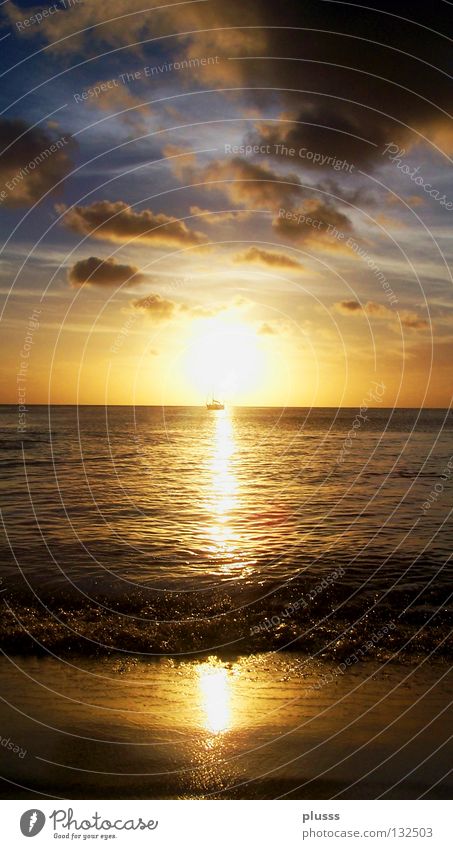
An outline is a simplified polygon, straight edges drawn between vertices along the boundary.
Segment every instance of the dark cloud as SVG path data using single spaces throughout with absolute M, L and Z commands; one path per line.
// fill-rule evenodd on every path
M 104 260 L 97 257 L 92 257 L 76 262 L 69 272 L 68 277 L 70 284 L 74 287 L 79 287 L 85 285 L 107 287 L 128 286 L 135 285 L 142 282 L 144 278 L 137 267 L 130 265 L 123 265 L 116 262 L 113 258 Z
M 372 301 L 362 304 L 358 301 L 354 300 L 345 300 L 335 304 L 336 310 L 344 315 L 367 315 L 374 318 L 387 320 L 393 323 L 397 323 L 399 318 L 403 327 L 414 330 L 425 330 L 429 328 L 429 322 L 414 312 L 408 311 L 395 312 L 386 306 Z
M 175 302 L 164 298 L 158 294 L 150 294 L 145 297 L 132 302 L 134 307 L 147 313 L 147 315 L 157 321 L 166 320 L 172 318 L 179 308 Z
M 245 251 L 234 256 L 234 261 L 238 263 L 253 264 L 275 267 L 283 269 L 300 270 L 304 267 L 300 262 L 284 254 L 252 246 Z
M 186 56 L 199 57 L 219 56 L 221 61 L 179 74 L 180 84 L 190 86 L 196 80 L 237 85 L 242 88 L 241 97 L 262 109 L 280 107 L 282 122 L 262 124 L 256 135 L 297 148 L 302 147 L 368 168 L 383 164 L 382 146 L 390 141 L 406 145 L 418 139 L 413 129 L 432 137 L 452 151 L 453 139 L 448 114 L 451 101 L 451 44 L 446 34 L 451 30 L 451 4 L 437 0 L 427 3 L 421 0 L 382 0 L 377 9 L 347 3 L 306 0 L 302 3 L 277 3 L 273 0 L 256 0 L 246 5 L 240 0 L 212 0 L 208 3 L 177 4 L 175 8 L 144 8 L 140 0 L 115 0 L 115 16 L 107 22 L 101 4 L 81 3 L 74 12 L 63 12 L 44 19 L 39 27 L 39 37 L 50 43 L 64 38 L 51 49 L 88 55 L 99 45 L 120 48 L 126 45 L 143 56 L 143 40 L 173 35 L 165 41 L 166 59 L 181 60 Z M 23 10 L 8 2 L 1 10 L 13 26 L 25 16 Z M 20 35 L 33 38 L 38 28 L 30 27 Z M 74 14 L 77 18 L 77 30 L 74 34 Z
M 300 245 L 325 247 L 327 250 L 342 251 L 348 250 L 343 241 L 338 240 L 329 232 L 329 227 L 334 228 L 342 234 L 350 234 L 354 232 L 353 225 L 349 218 L 331 203 L 327 203 L 323 200 L 310 199 L 297 209 L 280 209 L 278 214 L 273 220 L 273 227 L 277 235 Z
M 222 191 L 234 204 L 242 204 L 255 208 L 263 208 L 274 213 L 272 225 L 278 235 L 300 244 L 323 244 L 328 250 L 345 251 L 344 245 L 329 236 L 328 227 L 332 226 L 345 233 L 353 233 L 353 226 L 348 216 L 341 212 L 333 201 L 326 201 L 322 198 L 316 197 L 316 186 L 304 187 L 297 175 L 293 173 L 281 174 L 266 166 L 259 165 L 239 157 L 228 160 L 219 160 L 208 165 L 202 173 L 203 179 L 214 181 L 207 188 Z M 295 203 L 302 203 L 297 208 Z
M 250 205 L 272 209 L 289 204 L 303 196 L 300 180 L 296 174 L 279 174 L 267 167 L 259 165 L 239 157 L 230 160 L 226 159 L 213 162 L 202 171 L 202 178 L 213 183 L 206 188 L 222 191 L 235 203 Z
M 397 0 L 382 0 L 375 9 L 346 2 L 322 2 L 318 0 L 278 3 L 273 0 L 255 0 L 247 5 L 240 0 L 212 0 L 208 3 L 190 3 L 162 8 L 160 3 L 150 3 L 144 11 L 142 0 L 115 0 L 115 14 L 109 22 L 100 3 L 82 3 L 75 10 L 46 17 L 39 26 L 39 37 L 50 43 L 64 38 L 51 49 L 89 56 L 99 45 L 116 48 L 132 45 L 129 49 L 143 56 L 145 39 L 165 37 L 166 58 L 180 60 L 187 56 L 220 56 L 221 61 L 212 66 L 194 68 L 179 75 L 180 85 L 192 86 L 194 79 L 241 87 L 242 97 L 260 108 L 279 105 L 285 123 L 270 125 L 261 134 L 297 148 L 301 146 L 369 168 L 382 163 L 381 148 L 387 142 L 409 143 L 417 139 L 412 128 L 431 136 L 452 150 L 453 140 L 448 114 L 451 101 L 451 43 L 447 35 L 451 29 L 451 4 L 440 0 Z M 9 2 L 1 10 L 14 28 L 25 12 Z M 33 38 L 38 29 L 32 26 L 20 35 Z
M 302 147 L 367 168 L 372 168 L 383 163 L 382 150 L 385 143 L 394 142 L 407 146 L 419 139 L 413 129 L 435 138 L 451 150 L 453 146 L 453 136 L 447 115 L 451 101 L 450 59 L 451 47 L 444 35 L 451 30 L 451 5 L 435 0 L 429 4 L 419 2 L 380 3 L 377 10 L 358 9 L 352 4 L 304 0 L 303 4 L 276 4 L 266 0 L 257 0 L 256 11 L 260 19 L 270 25 L 266 32 L 266 51 L 261 55 L 275 58 L 244 62 L 249 85 L 271 86 L 283 89 L 281 96 L 284 122 L 263 127 L 258 135 L 270 142 L 282 142 L 297 149 Z M 304 160 L 305 166 L 317 168 L 310 161 Z
M 363 312 L 363 307 L 361 303 L 355 300 L 345 300 L 335 304 L 336 309 L 343 314 L 347 315 L 351 313 L 359 313 Z
M 76 145 L 70 136 L 50 134 L 39 127 L 30 128 L 28 124 L 21 120 L 11 120 L 0 118 L 0 194 L 3 206 L 13 208 L 31 206 L 49 191 L 58 191 L 57 184 L 66 177 L 72 168 L 72 158 Z
M 76 206 L 66 211 L 63 220 L 66 227 L 81 235 L 87 235 L 95 239 L 122 244 L 127 241 L 134 240 L 142 243 L 178 247 L 192 247 L 200 245 L 206 238 L 203 234 L 189 229 L 185 223 L 174 219 L 162 213 L 155 214 L 150 210 L 135 211 L 123 201 L 106 201 L 96 201 L 89 206 Z M 59 212 L 65 212 L 64 207 L 58 207 Z

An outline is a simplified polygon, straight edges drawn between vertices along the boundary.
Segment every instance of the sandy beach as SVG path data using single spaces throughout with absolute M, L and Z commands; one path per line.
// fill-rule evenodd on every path
M 21 748 L 18 753 L 4 743 L 2 795 L 8 798 L 280 798 L 446 798 L 452 793 L 450 728 L 448 720 L 448 666 L 436 659 L 415 665 L 369 662 L 356 664 L 340 675 L 332 663 L 316 662 L 301 655 L 270 653 L 226 660 L 213 657 L 196 660 L 91 659 L 75 657 L 69 660 L 15 656 L 1 660 L 1 738 Z

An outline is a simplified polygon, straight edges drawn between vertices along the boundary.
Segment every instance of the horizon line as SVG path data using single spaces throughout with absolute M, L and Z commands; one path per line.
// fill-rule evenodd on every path
M 26 404 L 26 407 L 104 407 L 161 408 L 171 408 L 178 409 L 182 408 L 193 409 L 206 409 L 204 404 L 132 404 L 110 403 L 108 404 L 96 403 L 35 402 Z M 263 405 L 226 404 L 226 407 L 244 409 L 302 409 L 306 410 L 315 409 L 356 409 L 361 407 L 361 404 L 351 405 L 287 405 L 283 404 Z M 397 410 L 453 410 L 453 406 L 405 406 L 401 405 L 393 406 L 388 406 L 377 405 L 368 407 L 368 409 Z M 0 407 L 17 407 L 22 406 L 15 402 L 0 402 Z

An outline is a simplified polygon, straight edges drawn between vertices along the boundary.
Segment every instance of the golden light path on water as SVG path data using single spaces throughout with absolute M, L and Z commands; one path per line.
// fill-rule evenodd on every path
M 238 485 L 232 466 L 232 457 L 236 448 L 234 438 L 233 427 L 229 412 L 225 410 L 213 412 L 213 445 L 212 456 L 210 465 L 211 477 L 208 509 L 212 517 L 208 531 L 212 544 L 213 553 L 220 554 L 225 558 L 231 558 L 237 549 L 238 539 L 231 526 L 231 513 L 237 505 L 237 493 Z M 231 571 L 231 566 L 227 562 L 223 567 L 223 571 Z
M 211 552 L 226 561 L 221 567 L 222 571 L 233 574 L 238 565 L 234 563 L 233 555 L 237 550 L 239 540 L 231 526 L 231 513 L 237 506 L 238 483 L 234 473 L 232 460 L 236 447 L 232 420 L 228 410 L 212 411 L 212 451 L 209 464 L 210 477 L 208 497 L 206 503 L 210 516 L 208 535 L 212 543 Z M 215 657 L 196 666 L 197 684 L 199 700 L 198 706 L 201 722 L 207 732 L 218 735 L 231 729 L 234 723 L 233 710 L 233 684 L 236 674 Z

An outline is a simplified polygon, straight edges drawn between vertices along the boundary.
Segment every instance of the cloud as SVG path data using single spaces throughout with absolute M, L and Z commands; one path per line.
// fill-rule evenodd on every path
M 279 253 L 262 249 L 255 246 L 252 246 L 244 252 L 237 254 L 233 257 L 233 261 L 237 263 L 255 264 L 286 269 L 296 269 L 301 270 L 304 266 L 296 260 L 284 254 Z
M 179 308 L 175 302 L 164 298 L 158 294 L 150 294 L 145 297 L 133 302 L 134 307 L 147 313 L 149 317 L 157 321 L 167 320 L 173 317 Z
M 123 244 L 127 241 L 134 240 L 142 243 L 176 247 L 192 247 L 200 245 L 205 238 L 204 234 L 189 229 L 185 223 L 174 219 L 162 213 L 157 214 L 149 210 L 135 211 L 123 201 L 106 201 L 97 201 L 89 206 L 77 206 L 67 210 L 64 216 L 64 225 L 76 233 L 100 240 Z M 57 211 L 64 212 L 65 208 L 60 206 Z
M 200 306 L 194 306 L 176 302 L 165 298 L 159 294 L 151 293 L 133 302 L 133 307 L 146 313 L 152 320 L 159 321 L 169 320 L 180 316 L 184 316 L 192 318 L 209 318 L 221 311 L 222 307 L 214 308 L 207 308 Z
M 362 8 L 359 15 L 351 4 L 307 2 L 282 6 L 268 0 L 258 0 L 257 13 L 266 26 L 266 47 L 261 56 L 292 57 L 292 61 L 250 61 L 241 63 L 248 85 L 280 89 L 283 121 L 260 128 L 257 137 L 272 143 L 282 143 L 297 150 L 302 147 L 371 170 L 386 163 L 382 153 L 385 143 L 394 142 L 406 147 L 418 140 L 415 129 L 439 141 L 446 151 L 453 150 L 453 133 L 447 131 L 451 98 L 449 71 L 449 41 L 441 35 L 449 31 L 448 18 L 452 11 L 446 3 L 436 6 L 435 27 L 439 35 L 433 32 L 433 11 L 423 3 L 394 4 L 383 10 Z M 316 165 L 304 159 L 304 167 L 316 169 Z
M 296 174 L 280 174 L 265 166 L 259 165 L 239 157 L 229 160 L 222 160 L 208 164 L 202 173 L 203 178 L 214 182 L 205 188 L 223 191 L 234 203 L 263 208 L 277 213 L 272 221 L 272 225 L 278 235 L 300 244 L 309 244 L 321 246 L 327 250 L 351 253 L 350 249 L 327 233 L 327 229 L 330 225 L 345 233 L 354 233 L 353 224 L 348 217 L 337 208 L 333 202 L 327 202 L 316 197 L 307 197 L 308 191 L 312 195 L 316 187 L 308 189 L 302 185 Z M 296 201 L 302 201 L 302 206 L 295 208 Z
M 97 257 L 91 257 L 76 262 L 74 266 L 69 270 L 68 277 L 70 284 L 76 288 L 85 285 L 108 287 L 131 286 L 143 282 L 144 278 L 137 267 L 130 265 L 123 265 L 116 262 L 113 258 L 104 260 Z
M 164 156 L 168 158 L 168 165 L 176 177 L 183 182 L 189 182 L 193 175 L 196 162 L 196 154 L 189 149 L 180 145 L 168 144 L 163 149 Z
M 248 210 L 232 211 L 228 210 L 219 212 L 199 207 L 195 205 L 190 207 L 190 211 L 191 215 L 204 216 L 204 223 L 214 226 L 217 224 L 222 224 L 231 221 L 239 222 L 250 218 L 251 214 Z
M 111 115 L 124 110 L 128 110 L 123 114 L 118 116 L 125 124 L 131 126 L 137 131 L 145 131 L 147 125 L 145 119 L 151 117 L 151 110 L 147 104 L 143 103 L 143 99 L 132 94 L 126 85 L 117 78 L 114 80 L 106 80 L 93 83 L 89 87 L 94 89 L 99 88 L 102 92 L 95 98 L 89 98 L 82 103 L 89 107 L 97 109 L 102 112 L 106 112 Z
M 369 301 L 363 304 L 355 300 L 345 300 L 334 304 L 337 311 L 344 315 L 367 315 L 374 318 L 387 320 L 393 323 L 398 321 L 399 318 L 403 327 L 414 330 L 425 330 L 429 328 L 429 322 L 419 316 L 415 312 L 405 311 L 396 313 L 386 306 L 375 302 Z
M 416 313 L 408 311 L 400 313 L 401 322 L 403 326 L 410 329 L 419 330 L 424 330 L 429 329 L 429 322 L 426 320 L 419 317 Z
M 426 201 L 423 197 L 414 195 L 407 196 L 401 195 L 394 195 L 389 193 L 386 197 L 386 203 L 391 206 L 393 206 L 401 204 L 405 201 L 410 207 L 418 207 L 426 205 Z
M 453 148 L 453 134 L 447 130 L 449 124 L 451 44 L 445 35 L 450 29 L 451 8 L 448 3 L 436 3 L 435 16 L 431 5 L 422 2 L 390 4 L 383 9 L 361 8 L 360 15 L 350 3 L 324 3 L 317 0 L 280 4 L 272 0 L 256 0 L 248 5 L 239 0 L 186 3 L 163 8 L 159 0 L 144 7 L 142 0 L 115 0 L 114 12 L 107 21 L 103 4 L 88 1 L 44 18 L 39 26 L 33 25 L 20 32 L 21 38 L 38 37 L 51 45 L 57 39 L 66 39 L 50 48 L 65 54 L 96 55 L 100 46 L 104 50 L 128 47 L 128 51 L 145 56 L 144 40 L 165 37 L 166 59 L 220 55 L 222 61 L 212 67 L 197 68 L 180 74 L 181 83 L 191 85 L 193 80 L 232 83 L 244 89 L 242 96 L 248 108 L 278 102 L 285 117 L 298 123 L 268 126 L 267 136 L 297 148 L 301 146 L 370 168 L 384 164 L 381 149 L 385 143 L 414 141 L 413 127 L 441 141 L 447 151 Z M 24 9 L 7 2 L 1 10 L 12 27 L 24 17 Z M 28 7 L 25 15 L 42 9 Z
M 345 234 L 352 234 L 354 230 L 351 220 L 331 203 L 327 203 L 323 200 L 309 199 L 299 209 L 281 209 L 278 214 L 273 220 L 272 225 L 277 235 L 295 243 L 309 247 L 317 247 L 332 251 L 352 253 L 351 249 L 347 247 L 344 238 L 342 241 L 329 234 L 328 227 L 334 227 L 339 232 Z
M 31 206 L 49 191 L 57 191 L 56 185 L 66 177 L 73 167 L 72 158 L 76 145 L 69 135 L 54 136 L 38 127 L 30 128 L 28 124 L 21 120 L 0 118 L 0 146 L 3 151 L 0 158 L 0 196 L 3 192 L 2 205 L 11 208 Z
M 259 16 L 252 7 L 246 8 L 240 0 L 231 0 L 227 5 L 222 1 L 163 4 L 158 0 L 148 0 L 144 8 L 143 0 L 116 0 L 109 16 L 99 2 L 75 2 L 72 7 L 44 17 L 38 26 L 20 27 L 20 23 L 34 13 L 42 13 L 42 6 L 20 8 L 11 2 L 4 5 L 1 12 L 5 19 L 24 39 L 38 36 L 49 44 L 52 51 L 68 56 L 73 54 L 94 55 L 102 49 L 128 47 L 128 52 L 145 58 L 144 41 L 172 35 L 165 59 L 182 62 L 191 58 L 227 57 L 237 50 L 258 50 L 265 47 L 265 38 L 259 31 L 236 28 L 239 22 L 242 26 L 259 24 Z M 189 86 L 193 80 L 227 79 L 240 81 L 243 70 L 224 60 L 222 72 L 217 70 L 217 64 L 212 67 L 194 64 L 180 74 L 182 80 L 186 79 Z M 216 29 L 220 26 L 226 28 L 220 34 Z M 154 59 L 151 64 L 157 64 L 158 60 Z
M 260 335 L 277 335 L 277 331 L 274 326 L 266 322 L 264 322 L 260 327 L 258 331 L 259 336 Z
M 279 174 L 267 167 L 256 164 L 238 157 L 228 160 L 222 160 L 210 163 L 202 172 L 202 178 L 214 184 L 205 188 L 223 192 L 235 203 L 258 206 L 273 209 L 290 204 L 295 198 L 300 199 L 302 195 L 302 187 L 299 179 L 296 174 Z
M 343 314 L 347 315 L 351 313 L 361 313 L 365 310 L 361 303 L 355 300 L 346 300 L 334 304 L 337 311 Z

